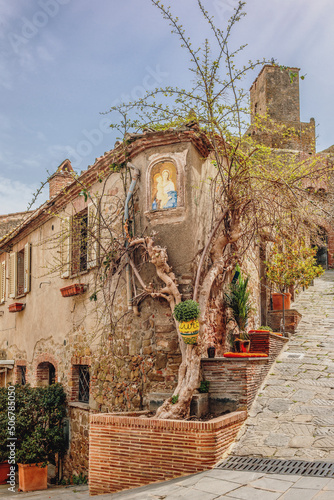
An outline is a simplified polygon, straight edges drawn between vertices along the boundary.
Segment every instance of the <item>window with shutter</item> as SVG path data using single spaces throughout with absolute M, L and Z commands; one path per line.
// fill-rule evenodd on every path
M 24 249 L 16 253 L 17 257 L 17 294 L 15 295 L 19 296 L 24 294 L 24 253 L 25 253 Z
M 31 247 L 30 243 L 27 243 L 24 248 L 24 293 L 28 293 L 30 291 L 31 279 Z
M 31 246 L 28 242 L 23 249 L 17 252 L 11 253 L 9 257 L 9 288 L 8 293 L 10 298 L 13 298 L 21 296 L 30 291 L 31 285 Z
M 94 267 L 98 264 L 99 244 L 99 236 L 100 238 L 99 229 L 99 223 L 98 210 L 96 204 L 90 204 L 88 207 L 88 236 L 87 241 L 88 245 L 87 252 L 87 266 L 89 269 Z
M 6 269 L 5 262 L 4 260 L 1 264 L 0 269 L 0 303 L 4 303 L 5 302 L 6 284 Z
M 71 266 L 70 268 L 71 245 L 71 217 L 67 217 L 61 220 L 60 249 L 61 258 L 60 259 L 61 277 L 66 278 L 70 276 L 70 272 Z
M 9 297 L 11 298 L 15 298 L 17 294 L 17 254 L 18 253 L 14 252 L 10 254 L 9 259 Z

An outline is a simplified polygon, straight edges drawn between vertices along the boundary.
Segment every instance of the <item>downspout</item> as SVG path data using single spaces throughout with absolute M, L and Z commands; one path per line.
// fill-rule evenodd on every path
M 126 237 L 125 246 L 127 249 L 129 242 L 128 222 L 129 220 L 129 202 L 132 196 L 138 179 L 141 171 L 129 162 L 128 161 L 127 165 L 134 170 L 131 183 L 128 191 L 125 203 L 124 212 L 124 229 Z M 128 311 L 133 310 L 132 298 L 133 298 L 132 290 L 131 273 L 128 252 L 126 258 L 126 281 L 127 297 Z

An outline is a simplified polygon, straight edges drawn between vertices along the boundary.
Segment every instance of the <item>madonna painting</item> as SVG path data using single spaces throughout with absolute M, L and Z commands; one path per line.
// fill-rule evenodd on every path
M 151 175 L 151 209 L 155 210 L 173 208 L 177 207 L 177 173 L 174 164 L 170 162 L 160 162 L 152 168 Z

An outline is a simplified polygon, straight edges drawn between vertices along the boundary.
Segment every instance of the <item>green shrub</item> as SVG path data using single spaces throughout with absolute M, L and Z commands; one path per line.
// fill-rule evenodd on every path
M 209 391 L 210 382 L 206 380 L 202 380 L 198 389 L 199 392 L 202 393 L 208 393 Z
M 259 326 L 261 327 L 257 328 L 257 330 L 262 331 L 268 331 L 272 332 L 273 331 L 271 327 L 269 326 Z
M 185 321 L 190 321 L 198 318 L 200 313 L 200 310 L 199 305 L 196 301 L 190 300 L 186 300 L 176 305 L 174 309 L 173 314 L 175 318 L 178 322 Z
M 178 402 L 179 396 L 180 395 L 174 395 L 173 397 L 172 395 L 171 402 L 172 404 L 176 404 Z
M 46 463 L 48 461 L 54 461 L 55 454 L 64 455 L 66 451 L 66 444 L 63 431 L 63 419 L 66 414 L 66 395 L 61 384 L 56 384 L 46 387 L 31 387 L 28 385 L 23 386 L 18 384 L 15 387 L 15 422 L 16 452 L 16 462 L 25 464 L 30 463 Z M 7 406 L 8 388 L 0 388 L 0 461 L 6 460 L 8 456 L 6 452 L 4 457 L 3 439 L 8 437 L 7 422 L 8 416 Z

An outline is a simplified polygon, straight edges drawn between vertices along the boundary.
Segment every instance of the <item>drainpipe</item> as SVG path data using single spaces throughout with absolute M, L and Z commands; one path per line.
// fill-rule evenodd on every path
M 133 169 L 132 180 L 128 191 L 125 203 L 124 212 L 124 225 L 126 237 L 125 247 L 127 248 L 129 243 L 128 234 L 128 226 L 127 228 L 129 217 L 129 202 L 132 196 L 138 179 L 141 172 L 132 164 L 129 161 L 126 165 Z M 133 310 L 132 297 L 133 297 L 132 290 L 131 273 L 128 253 L 126 257 L 127 262 L 126 267 L 126 281 L 127 295 L 128 311 Z

